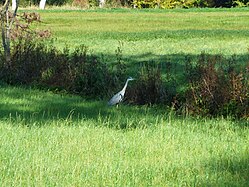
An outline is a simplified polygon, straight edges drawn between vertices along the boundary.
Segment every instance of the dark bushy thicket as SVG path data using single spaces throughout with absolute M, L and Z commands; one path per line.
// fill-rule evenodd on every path
M 236 63 L 236 59 L 234 57 L 228 60 L 220 55 L 213 55 L 201 54 L 198 60 L 196 65 L 189 63 L 186 64 L 186 72 L 187 78 L 189 82 L 189 88 L 185 94 L 186 102 L 186 106 L 188 111 L 195 114 L 208 115 L 232 115 L 242 117 L 249 117 L 249 62 L 243 69 L 242 66 Z
M 154 63 L 146 63 L 141 66 L 140 69 L 138 76 L 132 88 L 127 90 L 127 95 L 126 93 L 129 102 L 135 104 L 141 105 L 150 104 L 156 104 L 165 103 L 166 99 L 166 91 L 163 85 L 163 82 L 161 72 L 161 68 L 157 65 Z
M 175 80 L 172 75 L 171 77 L 170 71 L 166 71 L 166 79 L 167 80 L 163 79 L 162 73 L 163 71 L 162 64 L 158 64 L 154 62 L 145 62 L 147 63 L 142 63 L 139 68 L 138 75 L 136 78 L 136 81 L 134 81 L 132 88 L 128 88 L 126 95 L 127 99 L 128 102 L 133 104 L 140 105 L 150 105 L 157 104 L 170 105 L 174 104 L 175 100 L 175 96 L 177 95 L 176 90 Z M 171 68 L 167 66 L 167 68 L 169 68 L 170 69 Z
M 220 115 L 247 118 L 249 117 L 249 63 L 242 68 L 241 64 L 239 65 L 234 57 L 228 60 L 220 55 L 215 55 L 201 54 L 198 58 L 197 62 L 190 59 L 186 57 L 186 62 L 185 69 L 182 73 L 185 77 L 187 83 L 178 83 L 176 79 L 166 73 L 166 79 L 163 80 L 162 69 L 157 65 L 147 64 L 142 67 L 135 82 L 132 87 L 127 90 L 127 95 L 126 95 L 128 102 L 139 105 L 164 104 L 182 113 L 206 116 L 218 116 Z M 181 89 L 177 88 L 180 84 L 185 89 Z M 175 71 L 174 66 L 171 71 Z
M 102 62 L 95 56 L 88 54 L 88 50 L 86 46 L 81 46 L 70 52 L 68 48 L 65 48 L 62 52 L 51 45 L 45 45 L 44 42 L 25 40 L 19 40 L 18 42 L 14 43 L 12 49 L 11 64 L 5 64 L 3 54 L 1 55 L 0 70 L 0 80 L 9 84 L 16 85 L 31 85 L 54 90 L 64 90 L 68 92 L 83 95 L 89 97 L 103 97 L 110 94 L 113 88 L 120 84 L 121 78 L 123 82 L 125 72 L 114 76 L 112 71 L 108 68 L 106 64 Z M 115 66 L 119 67 L 118 62 Z

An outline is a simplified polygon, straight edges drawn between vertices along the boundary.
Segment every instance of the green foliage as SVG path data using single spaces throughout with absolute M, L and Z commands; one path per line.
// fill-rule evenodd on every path
M 170 9 L 173 8 L 184 8 L 203 7 L 231 7 L 240 6 L 238 7 L 246 6 L 248 2 L 248 0 L 134 0 L 133 3 L 134 6 L 140 8 L 157 8 L 155 7 L 162 8 Z
M 178 8 L 183 8 L 202 7 L 221 7 L 244 6 L 248 3 L 248 0 L 245 1 L 241 0 L 233 1 L 235 0 L 221 0 L 223 1 L 217 0 L 134 0 L 133 3 L 134 6 L 138 8 L 156 8 L 156 7 L 165 9 Z
M 127 7 L 148 8 L 160 8 L 164 9 L 181 8 L 204 7 L 240 7 L 247 6 L 249 1 L 247 0 L 106 0 L 105 6 L 108 7 L 119 7 L 123 6 Z M 84 8 L 95 7 L 99 6 L 99 1 L 97 0 L 47 0 L 46 4 L 51 5 L 59 6 L 69 4 L 69 5 L 78 6 Z M 20 2 L 20 6 L 38 5 L 40 1 L 38 0 L 25 0 Z

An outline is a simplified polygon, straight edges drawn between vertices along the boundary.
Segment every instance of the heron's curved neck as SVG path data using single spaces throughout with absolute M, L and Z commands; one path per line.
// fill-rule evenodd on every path
M 124 93 L 128 84 L 129 80 L 127 80 L 122 90 L 123 94 Z

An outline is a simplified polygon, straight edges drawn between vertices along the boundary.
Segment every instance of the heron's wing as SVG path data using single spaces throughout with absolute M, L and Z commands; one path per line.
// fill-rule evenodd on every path
M 121 93 L 119 92 L 116 94 L 109 100 L 108 105 L 114 105 L 122 101 L 123 97 Z

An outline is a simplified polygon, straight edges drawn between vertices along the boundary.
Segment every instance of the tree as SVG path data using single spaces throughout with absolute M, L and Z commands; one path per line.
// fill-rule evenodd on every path
M 12 10 L 14 11 L 16 9 L 17 3 L 16 5 L 16 0 L 12 0 Z
M 102 8 L 103 8 L 105 4 L 105 0 L 99 0 L 99 7 Z
M 11 31 L 12 27 L 16 17 L 18 6 L 19 1 L 17 0 L 12 1 L 15 2 L 15 8 L 13 12 L 12 13 L 9 9 L 10 5 L 10 0 L 6 0 L 3 6 L 2 7 L 0 15 L 1 23 L 1 27 L 2 43 L 3 45 L 5 58 L 7 63 L 10 63 L 11 59 L 10 54 L 10 49 Z
M 6 0 L 3 5 L 1 11 L 0 9 L 1 30 L 2 45 L 3 45 L 5 61 L 7 65 L 11 66 L 11 40 L 16 40 L 20 39 L 29 40 L 36 38 L 36 37 L 41 38 L 47 38 L 51 35 L 50 31 L 46 30 L 39 30 L 37 31 L 32 29 L 30 26 L 34 21 L 40 22 L 40 15 L 37 13 L 33 12 L 29 13 L 25 12 L 21 14 L 17 14 L 18 5 L 20 0 L 12 0 L 12 4 L 15 1 L 15 5 L 12 5 L 12 7 L 15 6 L 14 12 L 10 10 L 10 0 Z

